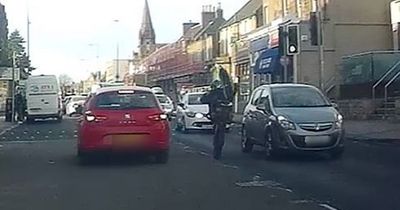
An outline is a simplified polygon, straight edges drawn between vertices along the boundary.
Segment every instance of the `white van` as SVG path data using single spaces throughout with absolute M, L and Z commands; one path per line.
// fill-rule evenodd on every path
M 38 76 L 30 76 L 27 81 L 26 97 L 27 103 L 27 122 L 33 122 L 37 119 L 56 118 L 58 122 L 62 120 L 62 109 L 61 94 L 56 75 L 42 75 Z

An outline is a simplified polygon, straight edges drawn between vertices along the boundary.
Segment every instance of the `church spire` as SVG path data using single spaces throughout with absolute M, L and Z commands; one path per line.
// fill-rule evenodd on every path
M 142 58 L 145 57 L 151 53 L 155 50 L 156 42 L 156 38 L 155 33 L 152 22 L 148 2 L 149 1 L 145 0 L 145 4 L 144 8 L 143 15 L 142 23 L 139 35 L 140 43 L 140 53 Z
M 142 23 L 140 31 L 141 42 L 143 39 L 153 39 L 155 44 L 155 33 L 152 22 L 148 2 L 149 1 L 145 0 L 145 7 L 144 7 Z

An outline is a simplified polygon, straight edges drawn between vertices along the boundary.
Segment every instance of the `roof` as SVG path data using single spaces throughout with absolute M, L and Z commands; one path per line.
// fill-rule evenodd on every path
M 208 35 L 217 33 L 219 30 L 219 28 L 227 21 L 223 18 L 216 18 L 216 19 L 209 23 L 209 24 L 196 34 L 195 39 L 197 39 L 201 36 L 205 34 L 209 34 Z
M 250 0 L 229 19 L 222 27 L 223 28 L 231 25 L 237 22 L 247 18 L 255 14 L 256 10 L 260 8 L 263 4 L 263 0 Z
M 192 27 L 184 34 L 182 38 L 185 39 L 194 39 L 197 34 L 202 30 L 202 26 L 199 24 L 196 25 Z
M 310 87 L 315 88 L 315 87 L 311 85 L 303 84 L 287 83 L 281 83 L 277 84 L 273 84 L 263 85 L 259 87 L 269 87 L 273 88 L 288 87 Z
M 119 87 L 109 87 L 101 88 L 96 91 L 96 95 L 97 95 L 109 92 L 122 91 L 143 91 L 151 93 L 151 89 L 146 87 L 136 86 L 121 86 Z

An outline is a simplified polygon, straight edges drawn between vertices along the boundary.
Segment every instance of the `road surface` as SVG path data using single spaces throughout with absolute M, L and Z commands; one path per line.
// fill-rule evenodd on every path
M 240 149 L 239 129 L 234 129 L 227 136 L 227 142 L 222 161 L 213 161 L 210 155 L 212 150 L 211 142 L 212 136 L 206 132 L 193 132 L 189 134 L 174 133 L 170 161 L 165 165 L 156 164 L 150 157 L 122 157 L 108 156 L 100 157 L 85 165 L 80 165 L 76 157 L 76 121 L 68 118 L 61 123 L 43 122 L 32 125 L 24 124 L 0 136 L 0 209 L 9 210 L 55 210 L 72 209 L 76 210 L 143 209 L 170 209 L 177 210 L 198 209 L 217 210 L 278 209 L 345 209 L 367 209 L 394 210 L 400 208 L 400 169 L 397 165 L 400 161 L 400 147 L 395 145 L 347 141 L 346 154 L 339 160 L 331 160 L 323 154 L 309 155 L 290 155 L 274 160 L 265 161 L 260 147 L 253 154 L 241 154 Z

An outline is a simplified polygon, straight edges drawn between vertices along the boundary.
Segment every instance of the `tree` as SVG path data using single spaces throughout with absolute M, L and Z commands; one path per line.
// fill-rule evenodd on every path
M 73 80 L 70 76 L 65 74 L 61 74 L 59 77 L 59 82 L 61 87 L 66 86 L 72 85 L 73 81 Z
M 16 58 L 16 65 L 21 71 L 21 76 L 26 77 L 26 75 L 30 74 L 30 72 L 36 69 L 32 67 L 30 59 L 26 52 L 24 45 L 26 43 L 24 39 L 18 30 L 15 30 L 15 31 L 11 33 L 8 40 L 9 56 L 12 60 L 13 53 L 15 52 Z
M 9 44 L 10 53 L 10 57 L 11 57 L 13 52 L 15 52 L 17 58 L 23 56 L 25 52 L 25 47 L 23 46 L 25 43 L 25 41 L 23 37 L 21 36 L 19 31 L 17 30 L 16 30 L 10 34 L 8 42 Z

